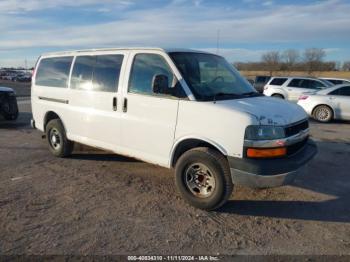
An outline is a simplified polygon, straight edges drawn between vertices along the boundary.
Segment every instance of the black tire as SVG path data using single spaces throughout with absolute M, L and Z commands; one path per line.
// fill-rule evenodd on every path
M 188 203 L 197 208 L 209 211 L 217 209 L 223 205 L 228 200 L 232 193 L 233 189 L 233 185 L 227 159 L 220 153 L 212 149 L 204 147 L 192 149 L 184 153 L 178 160 L 175 167 L 175 183 L 182 196 Z M 211 181 L 215 180 L 215 186 L 212 187 L 204 185 L 206 193 L 210 189 L 208 196 L 203 196 L 202 194 L 195 191 L 196 187 L 190 189 L 189 183 L 196 183 L 193 174 L 189 174 L 193 167 L 196 168 L 195 165 L 206 166 L 210 175 L 208 177 Z M 191 179 L 187 176 L 192 176 L 192 179 Z M 198 170 L 194 175 L 197 175 Z
M 16 112 L 9 114 L 4 113 L 3 115 L 5 119 L 9 121 L 13 121 L 17 119 L 19 114 L 18 109 Z
M 280 99 L 284 99 L 284 96 L 279 94 L 273 94 L 272 97 L 279 98 Z
M 67 139 L 65 130 L 62 123 L 60 119 L 54 119 L 50 121 L 49 121 L 47 125 L 46 126 L 46 136 L 50 152 L 57 157 L 66 157 L 70 155 L 71 155 L 72 151 L 73 151 L 74 143 L 71 141 Z
M 321 106 L 317 106 L 313 111 L 313 118 L 318 121 L 321 122 L 325 123 L 330 122 L 333 118 L 333 111 L 329 106 L 323 105 L 319 105 Z
M 17 103 L 15 100 L 9 100 L 11 101 L 6 101 L 2 106 L 2 112 L 3 116 L 6 120 L 13 121 L 17 119 L 19 114 Z

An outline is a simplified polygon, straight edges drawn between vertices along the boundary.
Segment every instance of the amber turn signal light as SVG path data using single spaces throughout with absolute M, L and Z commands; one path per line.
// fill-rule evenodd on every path
M 248 148 L 247 151 L 247 156 L 253 158 L 269 158 L 285 156 L 287 153 L 287 149 L 284 147 L 280 147 L 282 148 L 270 148 L 266 149 L 258 148 L 260 149 L 254 148 Z

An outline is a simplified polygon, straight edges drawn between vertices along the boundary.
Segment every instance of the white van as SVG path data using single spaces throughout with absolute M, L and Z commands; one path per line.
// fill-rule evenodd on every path
M 32 109 L 33 115 L 32 126 L 46 133 L 50 151 L 56 156 L 65 157 L 71 154 L 75 142 L 107 150 L 168 168 L 175 168 L 175 182 L 182 196 L 193 206 L 207 210 L 212 210 L 222 206 L 231 195 L 234 184 L 238 184 L 261 188 L 279 186 L 289 182 L 301 171 L 303 166 L 315 155 L 317 150 L 315 144 L 309 140 L 308 117 L 302 108 L 288 102 L 267 97 L 257 93 L 249 83 L 222 57 L 212 54 L 190 50 L 167 50 L 156 48 L 126 48 L 119 49 L 87 50 L 46 54 L 40 57 L 33 75 L 32 88 Z

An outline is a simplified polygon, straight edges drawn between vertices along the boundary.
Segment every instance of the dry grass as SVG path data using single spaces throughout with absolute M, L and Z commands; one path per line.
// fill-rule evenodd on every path
M 274 76 L 303 76 L 322 77 L 326 77 L 343 78 L 350 79 L 350 71 L 332 71 L 314 72 L 311 74 L 306 73 L 308 72 L 302 71 L 290 71 L 292 72 L 286 71 L 276 71 L 271 74 Z M 260 75 L 270 75 L 270 71 L 240 71 L 240 73 L 246 77 L 251 78 L 255 78 L 255 76 Z

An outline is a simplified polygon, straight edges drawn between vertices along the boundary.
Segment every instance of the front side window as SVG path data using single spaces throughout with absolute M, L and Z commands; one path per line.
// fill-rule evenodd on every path
M 152 80 L 155 75 L 166 75 L 168 78 L 168 86 L 171 87 L 173 82 L 173 74 L 169 66 L 165 60 L 160 55 L 154 54 L 137 54 L 135 57 L 130 75 L 129 86 L 129 92 L 136 93 L 146 94 L 153 95 L 152 84 Z
M 40 62 L 37 70 L 36 77 L 35 81 L 36 85 L 43 86 L 55 87 L 66 88 L 68 85 L 69 74 L 73 57 L 69 56 L 70 57 L 63 57 L 43 58 Z
M 342 87 L 335 90 L 328 94 L 332 95 L 335 95 L 350 96 L 350 86 L 344 86 L 346 87 Z
M 219 56 L 210 54 L 190 52 L 171 52 L 170 55 L 197 100 L 205 101 L 216 100 L 220 100 L 240 98 L 250 96 L 257 96 L 259 95 L 251 85 L 246 81 L 243 78 L 225 59 Z
M 92 90 L 93 86 L 92 85 L 92 81 L 93 69 L 95 65 L 96 61 L 96 57 L 94 56 L 77 56 L 74 65 L 71 78 L 71 83 L 70 87 L 73 89 L 88 90 Z

